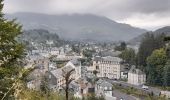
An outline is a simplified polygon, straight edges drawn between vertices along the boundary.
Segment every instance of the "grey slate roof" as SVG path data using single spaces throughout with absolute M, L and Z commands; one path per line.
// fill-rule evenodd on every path
M 102 57 L 104 61 L 111 61 L 118 62 L 122 61 L 120 58 L 116 57 L 106 56 L 108 57 Z
M 114 57 L 108 56 L 105 57 L 96 57 L 95 56 L 94 61 L 107 61 L 120 62 L 123 60 L 118 57 Z
M 60 69 L 55 69 L 57 70 L 52 70 L 51 73 L 57 78 L 61 78 L 62 76 L 62 70 Z
M 119 55 L 120 54 L 122 53 L 119 51 L 113 51 L 109 50 L 107 51 L 103 51 L 101 52 L 101 56 L 110 56 L 115 57 Z
M 68 72 L 74 69 L 72 66 L 65 66 L 61 69 L 63 70 L 61 71 Z M 75 72 L 74 70 L 73 72 Z
M 80 65 L 80 61 L 77 60 L 77 59 L 73 59 L 69 61 L 75 65 Z
M 96 84 L 97 84 L 103 87 L 112 87 L 112 84 L 104 80 L 100 79 L 99 79 Z

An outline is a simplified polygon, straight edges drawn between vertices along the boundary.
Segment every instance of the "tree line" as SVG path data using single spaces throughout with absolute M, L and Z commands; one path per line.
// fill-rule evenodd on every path
M 145 72 L 147 77 L 147 83 L 150 85 L 154 85 L 163 86 L 165 87 L 170 86 L 170 49 L 170 45 L 168 45 L 168 41 L 165 41 L 166 35 L 165 33 L 155 34 L 151 32 L 147 32 L 149 33 L 146 33 L 139 46 L 139 48 L 137 53 L 135 53 L 135 50 L 123 46 L 118 48 L 125 48 L 120 50 L 123 52 L 120 55 L 120 56 L 124 61 L 125 62 L 130 64 L 131 65 L 136 65 L 137 67 L 138 68 Z

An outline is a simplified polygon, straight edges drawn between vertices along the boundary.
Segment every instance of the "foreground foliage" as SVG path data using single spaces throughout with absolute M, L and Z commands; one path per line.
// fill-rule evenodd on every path
M 3 6 L 2 2 L 4 1 L 2 0 L 0 0 L 0 99 L 5 100 L 3 99 L 7 99 L 9 100 L 14 98 L 14 94 L 15 90 L 14 89 L 18 81 L 19 73 L 20 72 L 22 68 L 21 67 L 22 62 L 21 60 L 23 57 L 24 49 L 22 44 L 17 41 L 18 39 L 18 37 L 21 33 L 21 26 L 13 21 L 15 20 L 9 21 L 5 19 L 4 20 L 4 16 L 2 12 Z

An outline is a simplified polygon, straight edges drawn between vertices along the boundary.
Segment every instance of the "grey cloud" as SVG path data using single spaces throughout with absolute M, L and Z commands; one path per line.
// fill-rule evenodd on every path
M 161 12 L 170 11 L 170 0 L 137 0 L 137 2 L 131 2 L 132 4 L 132 8 L 130 9 L 134 9 L 136 12 L 136 10 L 143 13 L 154 13 Z M 135 8 L 136 9 L 133 8 L 134 6 Z
M 136 19 L 140 19 L 143 18 L 145 22 L 147 18 L 148 20 L 147 16 L 154 16 L 154 19 L 157 20 L 161 20 L 164 18 L 168 18 L 169 15 L 170 17 L 170 0 L 5 0 L 5 5 L 4 12 L 6 13 L 25 12 L 35 12 L 51 14 L 63 14 L 82 13 L 80 14 L 89 13 L 104 16 L 108 17 L 114 20 L 120 21 L 121 22 L 125 20 L 126 23 L 134 25 L 131 23 L 127 23 L 131 21 L 132 21 L 133 16 L 138 15 Z M 141 15 L 143 16 L 141 18 L 140 14 Z M 143 17 L 144 14 L 145 17 Z M 127 20 L 131 19 L 128 21 Z

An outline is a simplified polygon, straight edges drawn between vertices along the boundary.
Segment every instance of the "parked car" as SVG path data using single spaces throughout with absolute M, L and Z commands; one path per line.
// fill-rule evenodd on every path
M 143 84 L 142 89 L 148 90 L 148 86 L 144 85 Z
M 126 99 L 120 98 L 120 100 L 124 100 Z

